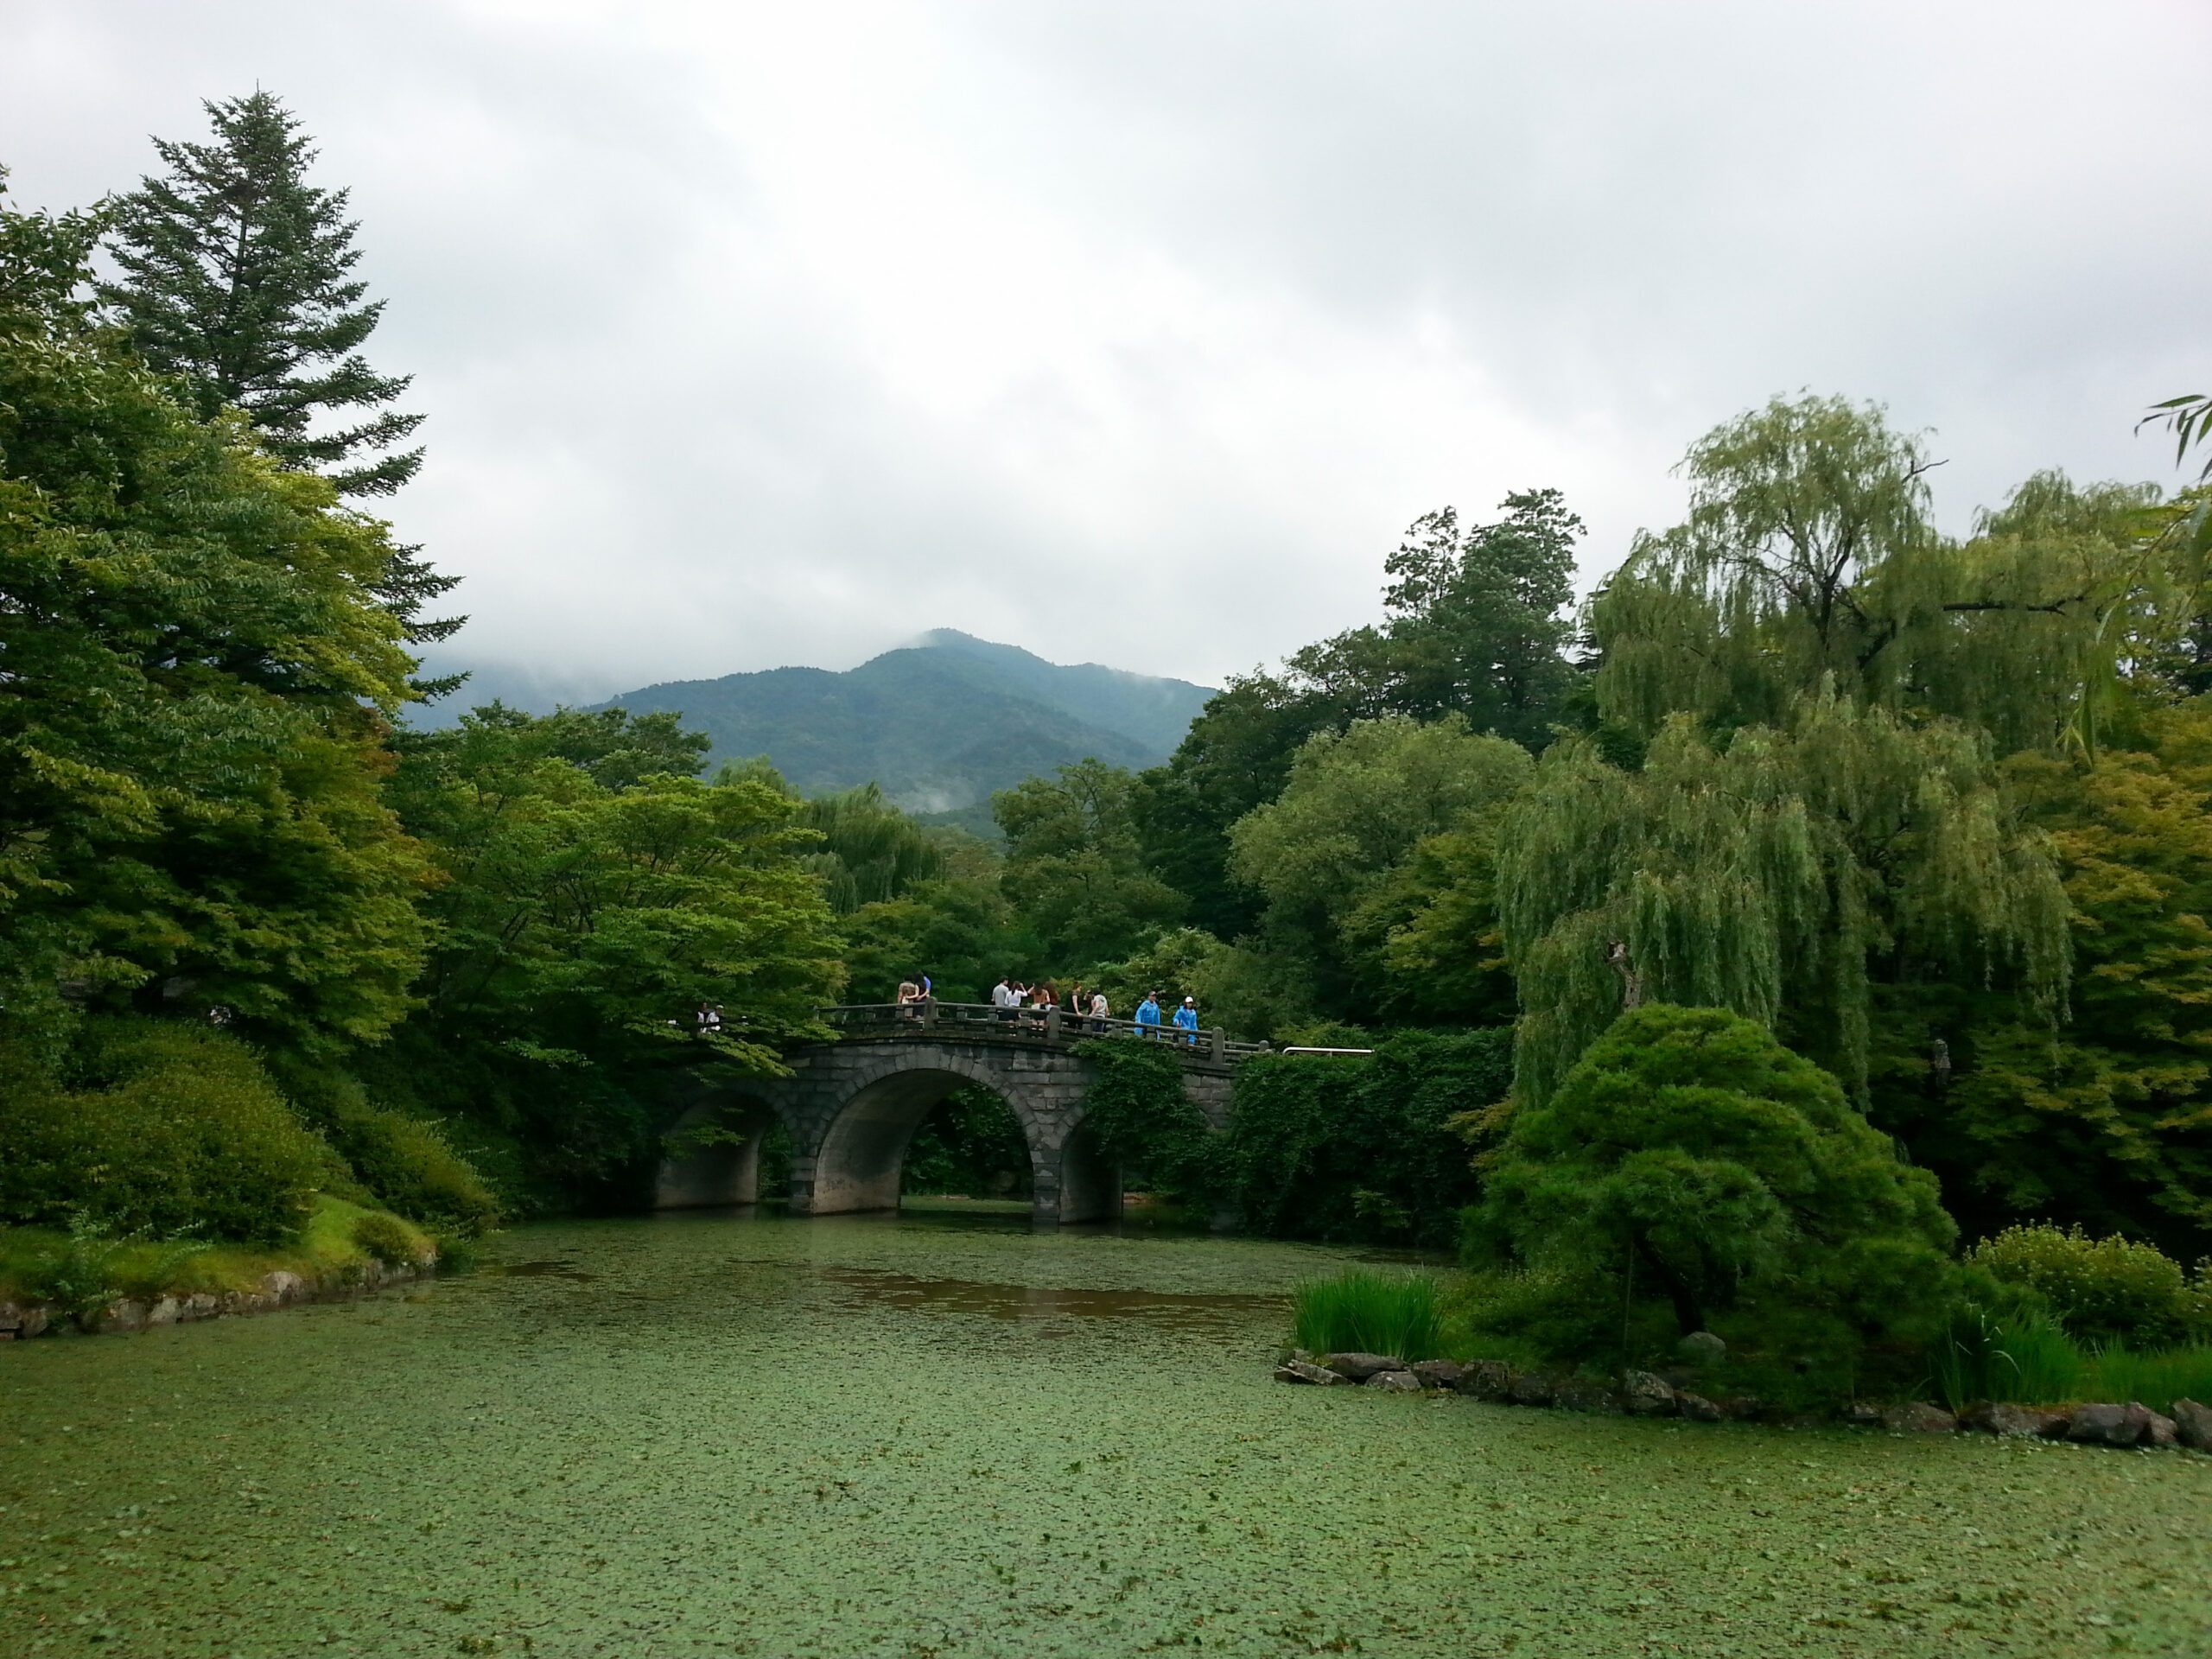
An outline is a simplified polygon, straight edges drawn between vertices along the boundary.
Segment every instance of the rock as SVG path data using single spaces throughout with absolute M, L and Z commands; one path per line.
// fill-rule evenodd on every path
M 1843 1407 L 1839 1414 L 1840 1420 L 1847 1426 L 1857 1427 L 1879 1427 L 1882 1424 L 1882 1412 L 1880 1408 L 1868 1402 L 1853 1402 Z
M 217 1317 L 221 1312 L 219 1299 L 211 1293 L 198 1293 L 187 1299 L 181 1317 L 188 1321 Z
M 2173 1419 L 2147 1409 L 2148 1427 L 2139 1444 L 2152 1446 L 2170 1448 L 2177 1445 L 2177 1427 Z
M 299 1299 L 306 1291 L 306 1282 L 300 1275 L 283 1270 L 276 1270 L 264 1276 L 259 1287 L 264 1294 L 272 1298 L 276 1306 Z
M 1730 1421 L 1752 1422 L 1761 1420 L 1765 1409 L 1764 1402 L 1759 1397 L 1745 1395 L 1735 1395 L 1723 1397 L 1715 1402 Z
M 1508 1384 L 1508 1396 L 1514 1402 L 1522 1405 L 1541 1407 L 1551 1405 L 1556 1395 L 1557 1385 L 1554 1378 L 1544 1373 L 1530 1371 L 1513 1374 Z
M 1412 1370 L 1401 1369 L 1378 1371 L 1367 1377 L 1364 1386 L 1387 1391 L 1421 1392 L 1423 1385 Z
M 16 1334 L 21 1338 L 27 1339 L 42 1335 L 49 1327 L 51 1316 L 48 1308 L 37 1306 L 29 1306 L 19 1309 L 21 1323 Z
M 1312 1352 L 1302 1348 L 1295 1348 L 1289 1357 L 1294 1360 L 1308 1363 L 1315 1363 L 1315 1357 Z
M 148 1323 L 151 1307 L 149 1302 L 134 1299 L 124 1299 L 110 1304 L 92 1327 L 100 1334 L 130 1332 L 143 1330 Z
M 2070 1416 L 2066 1432 L 2068 1440 L 2078 1443 L 2130 1446 L 2137 1444 L 2147 1426 L 2148 1412 L 2141 1408 L 2107 1402 L 2084 1404 L 2075 1408 Z
M 1663 1379 L 1648 1371 L 1630 1370 L 1624 1375 L 1622 1392 L 1626 1409 L 1632 1415 L 1649 1416 L 1674 1414 L 1678 1409 L 1675 1392 Z
M 1510 1370 L 1501 1362 L 1478 1362 L 1465 1368 L 1454 1386 L 1458 1392 L 1484 1401 L 1501 1402 L 1510 1398 Z
M 1700 1369 L 1707 1369 L 1718 1363 L 1726 1357 L 1726 1341 L 1709 1331 L 1699 1331 L 1684 1337 L 1677 1344 L 1676 1352 L 1684 1362 Z
M 1726 1420 L 1726 1414 L 1716 1402 L 1694 1393 L 1678 1392 L 1675 1398 L 1681 1415 L 1690 1421 L 1708 1423 L 1718 1423 Z
M 1961 1418 L 1961 1427 L 2010 1438 L 2062 1438 L 2068 1430 L 2069 1414 L 2063 1410 L 2003 1402 L 1980 1402 L 1970 1408 Z
M 1322 1385 L 1344 1385 L 1346 1379 L 1335 1371 L 1306 1360 L 1293 1358 L 1278 1366 L 1274 1372 L 1274 1379 L 1280 1382 Z
M 1406 1363 L 1399 1357 L 1361 1352 L 1333 1353 L 1325 1357 L 1319 1363 L 1355 1382 L 1363 1382 L 1377 1373 L 1387 1370 L 1403 1370 Z
M 0 1339 L 13 1339 L 20 1334 L 23 1322 L 23 1310 L 12 1302 L 0 1301 Z
M 2183 1446 L 2199 1452 L 2212 1452 L 2212 1408 L 2191 1400 L 2183 1399 L 2173 1402 L 2172 1414 L 2179 1442 Z
M 1601 1385 L 1569 1379 L 1560 1383 L 1554 1392 L 1552 1404 L 1559 1409 L 1596 1414 L 1614 1414 L 1623 1410 L 1622 1400 L 1613 1391 Z
M 164 1296 L 154 1301 L 149 1310 L 147 1323 L 150 1325 L 161 1325 L 176 1323 L 183 1317 L 185 1303 L 172 1296 Z
M 1888 1408 L 1881 1414 L 1884 1427 L 1892 1433 L 1955 1433 L 1959 1426 L 1957 1419 L 1949 1412 L 1926 1402 L 1914 1402 Z
M 1438 1359 L 1416 1362 L 1408 1368 L 1425 1388 L 1447 1389 L 1455 1388 L 1465 1368 L 1458 1363 L 1448 1360 Z

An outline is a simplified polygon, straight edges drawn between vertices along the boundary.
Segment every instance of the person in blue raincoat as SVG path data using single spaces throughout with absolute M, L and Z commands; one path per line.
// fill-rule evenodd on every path
M 1173 1014 L 1173 1023 L 1177 1028 L 1191 1034 L 1185 1040 L 1194 1046 L 1197 1043 L 1198 1017 L 1194 998 L 1186 996 Z
M 1161 1019 L 1156 992 L 1149 992 L 1135 1014 L 1135 1020 L 1141 1027 L 1146 1027 L 1141 1033 L 1147 1038 L 1157 1038 Z

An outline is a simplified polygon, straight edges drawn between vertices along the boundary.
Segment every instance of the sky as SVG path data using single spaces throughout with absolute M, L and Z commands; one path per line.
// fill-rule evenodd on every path
M 384 512 L 449 574 L 470 623 L 433 658 L 526 700 L 588 700 L 648 683 L 798 664 L 840 669 L 941 626 L 1075 660 L 1214 683 L 1377 614 L 1382 561 L 1414 517 L 1448 503 L 1480 519 L 1510 490 L 1555 486 L 1587 522 L 1586 582 L 1683 508 L 1674 463 L 1704 431 L 1776 394 L 1809 390 L 1882 404 L 1897 426 L 1930 432 L 1939 522 L 1955 532 L 2033 470 L 2173 481 L 2171 447 L 2133 427 L 2150 402 L 2212 385 L 2202 279 L 2212 245 L 2212 149 L 2201 133 L 2212 12 L 2196 0 L 1990 3 L 1547 0 L 1547 4 L 1072 0 L 804 6 L 642 0 L 0 0 L 0 149 L 19 207 L 81 205 L 156 168 L 148 136 L 201 137 L 200 99 L 276 91 L 320 144 L 315 182 L 350 188 L 372 290 L 389 305 L 369 353 L 381 371 L 410 373 L 429 462 Z

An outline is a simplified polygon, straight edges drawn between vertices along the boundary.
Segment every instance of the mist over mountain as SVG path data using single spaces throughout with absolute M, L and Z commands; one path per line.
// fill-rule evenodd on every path
M 986 803 L 992 791 L 1089 757 L 1133 768 L 1156 764 L 1171 753 L 1213 690 L 1182 681 L 1144 676 L 1095 664 L 1060 665 L 1021 649 L 940 629 L 843 672 L 797 666 L 658 684 L 614 696 L 594 706 L 641 713 L 674 709 L 715 741 L 709 766 L 766 754 L 792 785 L 809 795 L 876 782 L 901 805 L 921 814 L 955 814 Z

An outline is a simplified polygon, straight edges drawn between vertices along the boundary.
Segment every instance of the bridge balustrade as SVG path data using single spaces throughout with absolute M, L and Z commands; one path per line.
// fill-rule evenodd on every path
M 990 1004 L 971 1004 L 926 999 L 916 1002 L 849 1005 L 818 1009 L 817 1015 L 845 1038 L 882 1040 L 930 1036 L 1066 1049 L 1083 1040 L 1123 1036 L 1171 1045 L 1187 1065 L 1224 1066 L 1271 1050 L 1269 1044 L 1231 1041 L 1220 1028 L 1183 1031 L 1171 1025 L 1148 1026 L 1129 1020 L 1054 1008 L 1007 1009 Z

